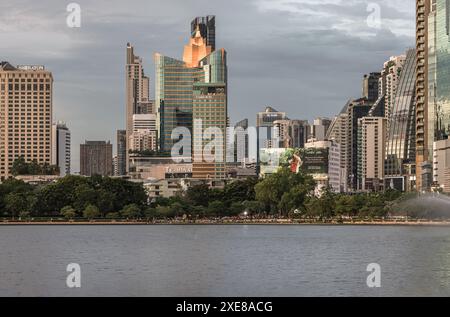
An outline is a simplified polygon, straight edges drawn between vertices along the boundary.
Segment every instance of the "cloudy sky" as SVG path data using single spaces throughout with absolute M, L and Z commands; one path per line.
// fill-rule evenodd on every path
M 187 42 L 192 18 L 209 14 L 216 15 L 217 45 L 228 50 L 229 82 L 229 111 L 233 123 L 247 117 L 254 124 L 256 112 L 268 105 L 287 112 L 290 118 L 311 120 L 316 116 L 334 116 L 348 99 L 361 95 L 361 79 L 364 73 L 378 71 L 389 56 L 400 54 L 414 45 L 414 0 L 214 0 L 80 0 L 82 23 L 80 28 L 69 28 L 66 24 L 66 8 L 70 1 L 52 0 L 1 0 L 0 5 L 0 59 L 16 64 L 43 64 L 54 73 L 54 119 L 66 121 L 72 132 L 72 156 L 73 172 L 79 171 L 79 144 L 87 140 L 110 140 L 115 144 L 115 131 L 125 127 L 124 67 L 126 42 L 132 42 L 137 54 L 143 57 L 146 71 L 154 85 L 153 52 L 181 59 L 183 47 Z

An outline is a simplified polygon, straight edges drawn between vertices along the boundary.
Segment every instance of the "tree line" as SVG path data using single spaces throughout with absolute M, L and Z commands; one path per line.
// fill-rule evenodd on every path
M 394 202 L 400 198 L 402 193 L 394 191 L 375 193 L 364 193 L 352 195 L 334 193 L 326 188 L 319 197 L 314 196 L 315 182 L 311 176 L 303 173 L 293 173 L 286 167 L 277 172 L 263 179 L 251 178 L 230 182 L 220 189 L 212 189 L 206 184 L 194 186 L 174 197 L 149 199 L 143 184 L 115 178 L 97 176 L 87 177 L 69 175 L 49 185 L 31 185 L 15 179 L 10 179 L 0 184 L 0 217 L 48 217 L 83 218 L 88 219 L 101 218 L 118 219 L 190 217 L 195 218 L 232 217 L 244 214 L 256 217 L 296 217 L 313 218 L 354 217 L 384 217 L 390 213 Z

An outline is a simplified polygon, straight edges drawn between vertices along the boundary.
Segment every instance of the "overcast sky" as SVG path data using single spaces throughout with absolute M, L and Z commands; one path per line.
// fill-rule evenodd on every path
M 176 58 L 181 58 L 183 49 L 188 40 L 191 20 L 196 16 L 216 15 L 217 48 L 224 47 L 228 53 L 229 81 L 229 110 L 232 122 L 247 118 L 254 124 L 256 113 L 268 105 L 287 112 L 291 119 L 312 119 L 317 116 L 334 116 L 350 97 L 359 97 L 361 93 L 361 80 L 364 73 L 380 70 L 384 61 L 393 55 L 401 54 L 414 45 L 414 0 L 235 0 L 80 0 L 82 23 L 81 28 L 69 28 L 66 24 L 66 6 L 72 1 L 50 0 L 1 0 L 0 5 L 0 59 L 14 64 L 44 64 L 54 75 L 54 119 L 66 121 L 72 132 L 72 172 L 79 172 L 79 144 L 87 140 L 111 140 L 115 147 L 115 131 L 125 127 L 125 80 L 124 70 L 126 42 L 131 42 L 135 47 L 135 52 L 143 58 L 146 72 L 154 86 L 153 53 L 157 52 Z M 376 17 L 376 8 L 380 8 L 380 28 L 367 16 Z M 154 98 L 154 87 L 151 92 Z

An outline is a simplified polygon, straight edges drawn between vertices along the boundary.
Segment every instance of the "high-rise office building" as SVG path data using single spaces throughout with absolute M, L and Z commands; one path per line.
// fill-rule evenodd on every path
M 198 67 L 190 68 L 182 61 L 167 57 L 160 54 L 155 54 L 156 84 L 156 97 L 157 117 L 157 129 L 159 132 L 160 150 L 164 152 L 170 152 L 174 144 L 179 141 L 171 139 L 173 130 L 177 128 L 187 128 L 192 134 L 192 127 L 193 121 L 192 117 L 193 97 L 193 87 L 195 82 L 204 82 L 204 70 Z
M 142 58 L 134 54 L 134 47 L 129 43 L 127 43 L 126 54 L 126 131 L 127 135 L 126 168 L 128 171 L 128 157 L 130 146 L 128 141 L 132 133 L 133 125 L 133 115 L 136 114 L 147 113 L 154 110 L 154 102 L 149 97 L 149 91 L 150 79 L 145 75 Z
M 71 135 L 70 131 L 67 126 L 64 122 L 53 123 L 52 130 L 52 165 L 58 166 L 60 171 L 60 175 L 63 177 L 71 173 Z
M 422 167 L 425 163 L 430 161 L 428 134 L 428 115 L 427 111 L 428 105 L 428 24 L 428 18 L 430 10 L 430 0 L 416 0 L 416 83 L 415 87 L 416 109 L 416 181 L 417 190 L 422 188 Z
M 405 63 L 406 55 L 399 55 L 397 56 L 392 56 L 389 60 L 384 63 L 383 68 L 379 82 L 379 96 L 384 96 L 385 100 L 384 102 L 385 108 L 384 112 L 389 124 L 389 119 L 391 115 L 394 106 L 394 102 L 398 85 L 399 78 L 400 78 L 404 63 Z
M 226 158 L 227 110 L 227 54 L 223 48 L 212 53 L 200 61 L 199 65 L 204 71 L 204 83 L 198 82 L 194 84 L 193 99 L 193 114 L 194 126 L 196 121 L 201 120 L 202 127 L 200 131 L 195 125 L 193 134 L 194 148 L 194 154 L 200 152 L 208 146 L 214 146 L 214 158 L 213 162 L 204 157 L 200 163 L 194 156 L 193 167 L 193 178 L 203 178 L 224 179 L 226 176 Z M 211 129 L 215 129 L 214 136 L 205 136 L 205 133 Z M 214 141 L 209 140 L 214 137 Z
M 348 104 L 347 111 L 347 119 L 348 121 L 346 126 L 347 134 L 347 149 L 345 150 L 347 155 L 347 169 L 346 173 L 348 178 L 349 189 L 357 190 L 358 180 L 358 152 L 361 150 L 358 141 L 358 132 L 359 128 L 358 124 L 358 120 L 364 117 L 368 116 L 370 110 L 372 106 L 365 97 L 357 100 L 354 100 Z
M 357 168 L 358 189 L 366 191 L 378 191 L 384 188 L 384 174 L 385 152 L 386 126 L 387 119 L 383 117 L 364 117 L 359 119 L 358 120 L 358 170 Z
M 416 0 L 416 48 L 417 52 L 416 79 L 416 137 L 417 189 L 429 190 L 429 173 L 420 169 L 424 166 L 428 168 L 432 161 L 433 145 L 435 141 L 444 140 L 448 138 L 450 131 L 450 76 L 448 70 L 450 66 L 450 3 L 446 0 Z M 425 175 L 427 179 L 426 185 L 421 177 Z
M 193 28 L 193 32 L 188 45 L 184 46 L 183 61 L 155 54 L 156 78 L 156 104 L 158 111 L 157 129 L 160 133 L 160 149 L 165 152 L 170 152 L 174 144 L 179 141 L 172 139 L 172 133 L 177 128 L 188 130 L 193 138 L 191 142 L 194 151 L 193 169 L 192 174 L 193 178 L 206 179 L 223 179 L 226 175 L 226 142 L 228 117 L 227 110 L 227 74 L 226 53 L 224 49 L 214 50 L 212 46 L 207 43 L 208 34 L 202 34 L 202 27 L 197 23 Z M 204 158 L 202 154 L 204 147 L 213 147 L 214 159 Z M 217 132 L 206 136 L 213 129 Z M 193 124 L 201 122 L 201 126 Z
M 387 132 L 386 159 L 385 169 L 386 179 L 386 187 L 394 188 L 398 190 L 409 191 L 414 188 L 416 176 L 415 174 L 416 144 L 415 139 L 416 135 L 415 131 L 416 125 L 415 114 L 416 116 L 415 103 L 415 71 L 416 57 L 415 50 L 412 49 L 407 52 L 402 72 L 397 82 L 396 95 L 392 102 L 391 114 L 388 119 Z
M 116 161 L 115 165 L 116 167 L 114 173 L 115 176 L 122 176 L 126 175 L 127 171 L 126 172 L 127 160 L 127 135 L 126 130 L 118 130 L 117 133 L 117 148 Z
M 215 16 L 211 15 L 208 16 L 195 18 L 191 23 L 191 35 L 194 39 L 198 30 L 199 30 L 201 35 L 206 41 L 206 45 L 211 47 L 213 52 L 216 48 L 216 44 L 215 25 Z
M 108 141 L 86 141 L 85 144 L 80 144 L 80 174 L 86 176 L 98 175 L 105 176 L 111 176 L 113 172 L 112 151 L 112 144 Z
M 10 169 L 15 160 L 22 156 L 28 162 L 35 160 L 41 164 L 51 164 L 52 156 L 52 118 L 53 96 L 53 80 L 52 73 L 45 70 L 44 66 L 21 66 L 13 67 L 9 62 L 0 62 L 0 111 L 1 115 L 0 134 L 0 179 L 10 178 Z

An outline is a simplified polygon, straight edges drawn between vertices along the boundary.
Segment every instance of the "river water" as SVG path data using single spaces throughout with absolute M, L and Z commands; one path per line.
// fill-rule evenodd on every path
M 228 226 L 0 226 L 0 296 L 271 296 L 450 296 L 450 228 L 438 227 L 354 226 L 248 226 L 244 225 Z M 67 266 L 70 262 L 81 265 L 80 288 L 70 288 L 66 286 Z M 366 281 L 368 276 L 367 267 L 370 263 L 378 263 L 381 269 L 381 288 L 368 288 Z

